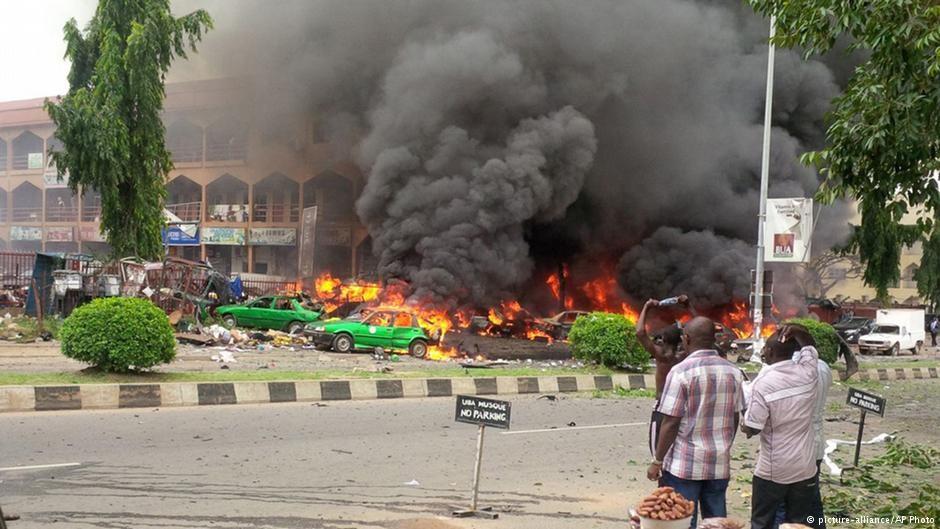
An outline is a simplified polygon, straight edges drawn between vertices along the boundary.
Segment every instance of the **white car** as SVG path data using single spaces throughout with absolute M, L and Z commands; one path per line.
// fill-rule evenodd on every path
M 873 329 L 871 333 L 860 337 L 858 343 L 860 353 L 864 354 L 869 353 L 889 354 L 896 357 L 901 350 L 911 350 L 913 354 L 917 354 L 922 343 L 906 327 L 892 324 L 878 324 Z

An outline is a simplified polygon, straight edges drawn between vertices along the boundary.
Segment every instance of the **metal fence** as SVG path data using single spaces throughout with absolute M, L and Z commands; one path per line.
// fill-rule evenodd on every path
M 249 297 L 279 294 L 292 294 L 296 292 L 297 288 L 297 283 L 293 281 L 272 280 L 246 279 L 242 278 L 243 292 Z
M 0 283 L 3 289 L 10 289 L 25 288 L 29 286 L 32 276 L 33 267 L 35 260 L 35 253 L 20 252 L 0 252 Z

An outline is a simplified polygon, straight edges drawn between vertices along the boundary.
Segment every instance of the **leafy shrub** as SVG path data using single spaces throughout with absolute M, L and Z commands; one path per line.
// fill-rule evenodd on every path
M 840 341 L 836 330 L 830 324 L 807 318 L 794 318 L 783 322 L 786 324 L 797 324 L 806 327 L 816 342 L 816 348 L 819 354 L 820 359 L 831 365 L 837 362 L 840 345 Z
M 649 362 L 650 358 L 648 353 L 637 340 L 635 325 L 621 315 L 601 312 L 595 312 L 588 315 L 580 316 L 573 325 L 568 337 L 574 357 L 612 367 L 628 366 L 635 368 L 644 368 Z
M 165 313 L 148 300 L 136 298 L 99 298 L 79 307 L 64 321 L 60 333 L 63 355 L 90 364 L 106 371 L 123 372 L 150 368 L 156 365 L 169 362 L 175 357 L 175 339 L 172 328 Z

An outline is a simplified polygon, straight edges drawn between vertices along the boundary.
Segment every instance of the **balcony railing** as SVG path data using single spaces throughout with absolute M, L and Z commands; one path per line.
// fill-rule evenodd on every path
M 194 146 L 173 146 L 169 148 L 172 161 L 182 163 L 201 162 L 203 157 L 203 149 L 202 145 L 196 145 Z
M 48 206 L 46 209 L 45 218 L 47 222 L 76 222 L 78 219 L 78 208 L 75 206 Z
M 83 204 L 81 212 L 81 222 L 99 222 L 101 217 L 101 204 Z
M 274 223 L 295 222 L 299 221 L 299 204 L 286 204 L 282 203 L 266 204 L 261 204 L 255 204 L 252 210 L 253 214 L 251 219 L 255 222 L 267 222 Z
M 245 143 L 237 142 L 236 143 L 216 144 L 210 144 L 206 146 L 206 161 L 212 161 L 239 160 L 245 160 L 246 148 Z
M 165 206 L 168 211 L 179 218 L 181 221 L 188 222 L 199 222 L 202 213 L 201 202 L 197 201 L 198 202 L 192 202 L 172 204 L 168 204 Z
M 0 208 L 0 223 L 4 223 L 8 222 L 8 210 L 5 208 Z
M 42 214 L 42 206 L 28 206 L 26 207 L 12 207 L 12 222 L 41 222 Z
M 234 223 L 244 223 L 248 221 L 250 209 L 248 204 L 209 204 L 206 208 L 206 220 L 210 221 Z

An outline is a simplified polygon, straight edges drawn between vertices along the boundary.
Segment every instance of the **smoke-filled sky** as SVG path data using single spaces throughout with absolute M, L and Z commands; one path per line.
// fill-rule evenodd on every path
M 381 273 L 409 279 L 419 295 L 447 303 L 488 305 L 524 289 L 526 283 L 564 260 L 589 274 L 593 264 L 617 265 L 620 285 L 634 298 L 671 295 L 677 287 L 712 304 L 726 303 L 746 291 L 755 238 L 768 23 L 752 15 L 739 0 L 489 0 L 485 1 L 389 0 L 191 0 L 173 3 L 177 12 L 206 7 L 217 21 L 194 59 L 176 69 L 171 77 L 253 76 L 262 93 L 278 92 L 255 111 L 262 118 L 288 112 L 313 112 L 336 142 L 344 142 L 368 179 L 356 210 L 371 234 Z M 821 145 L 828 102 L 839 90 L 832 68 L 844 73 L 844 57 L 804 62 L 792 51 L 778 50 L 770 196 L 811 196 L 818 184 L 816 173 L 798 163 L 799 153 Z M 847 234 L 844 207 L 823 212 L 816 235 L 816 248 L 831 246 Z
M 368 177 L 356 211 L 371 233 L 381 273 L 410 279 L 418 294 L 449 303 L 490 304 L 521 289 L 535 276 L 565 260 L 590 276 L 592 263 L 617 264 L 619 284 L 633 297 L 665 296 L 680 288 L 714 305 L 746 294 L 755 237 L 768 25 L 736 1 L 641 0 L 385 1 L 284 1 L 273 5 L 261 2 L 193 2 L 212 11 L 218 24 L 191 65 L 202 75 L 257 75 L 258 83 L 277 85 L 287 107 L 316 113 L 339 142 L 355 138 L 351 153 Z M 821 145 L 827 104 L 839 89 L 830 67 L 820 61 L 803 62 L 794 51 L 778 51 L 770 196 L 811 196 L 818 184 L 817 174 L 798 163 L 798 154 Z M 824 211 L 816 235 L 816 248 L 831 246 L 846 234 L 845 211 Z

